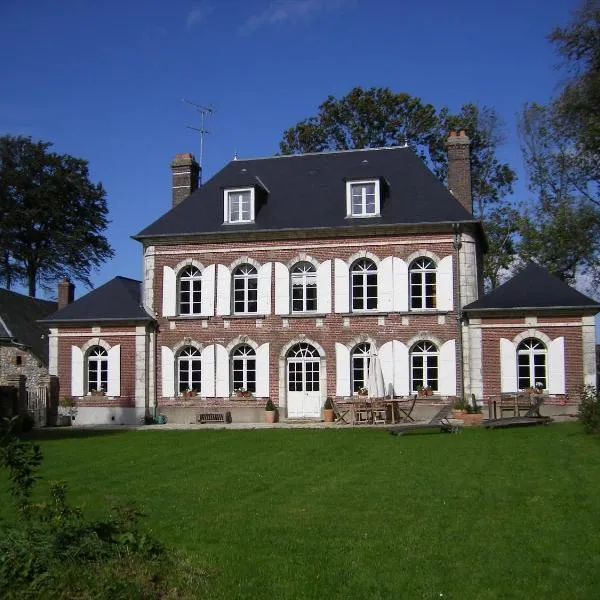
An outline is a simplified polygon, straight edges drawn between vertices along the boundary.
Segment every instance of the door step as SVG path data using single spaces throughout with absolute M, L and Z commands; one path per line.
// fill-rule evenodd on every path
M 318 423 L 322 421 L 322 419 L 318 418 L 285 418 L 280 419 L 280 423 L 293 424 Z

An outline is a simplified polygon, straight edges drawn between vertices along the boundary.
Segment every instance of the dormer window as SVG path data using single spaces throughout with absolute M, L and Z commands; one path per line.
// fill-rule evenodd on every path
M 346 182 L 347 210 L 347 217 L 372 217 L 380 215 L 380 183 L 377 178 L 372 180 L 350 181 Z
M 249 223 L 254 221 L 255 207 L 255 192 L 254 188 L 240 188 L 225 190 L 224 205 L 224 219 L 225 223 Z

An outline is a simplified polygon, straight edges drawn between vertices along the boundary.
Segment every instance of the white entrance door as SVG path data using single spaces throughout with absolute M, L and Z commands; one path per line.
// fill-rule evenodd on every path
M 309 417 L 319 418 L 321 414 L 320 369 L 320 356 L 314 347 L 305 343 L 301 343 L 294 346 L 288 354 L 287 365 L 287 393 L 288 417 L 296 418 Z

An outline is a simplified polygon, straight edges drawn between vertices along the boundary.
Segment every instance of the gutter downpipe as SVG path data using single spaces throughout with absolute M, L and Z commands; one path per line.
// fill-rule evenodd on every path
M 453 234 L 453 246 L 455 253 L 456 271 L 456 319 L 457 341 L 458 344 L 457 353 L 459 360 L 459 398 L 464 401 L 465 400 L 464 385 L 464 363 L 463 340 L 462 324 L 463 316 L 461 300 L 460 273 L 460 249 L 462 245 L 461 232 L 461 227 L 459 223 L 452 224 Z

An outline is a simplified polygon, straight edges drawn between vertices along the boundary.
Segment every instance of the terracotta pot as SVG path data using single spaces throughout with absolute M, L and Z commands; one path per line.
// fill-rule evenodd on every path
M 333 423 L 334 421 L 334 413 L 333 409 L 324 409 L 323 413 L 324 415 L 324 421 L 327 423 Z
M 426 389 L 425 392 L 426 396 L 432 396 L 433 394 L 433 390 L 429 389 Z
M 271 424 L 275 422 L 276 416 L 276 412 L 278 412 L 274 410 L 272 411 L 265 411 L 265 417 L 266 423 L 270 423 Z

